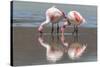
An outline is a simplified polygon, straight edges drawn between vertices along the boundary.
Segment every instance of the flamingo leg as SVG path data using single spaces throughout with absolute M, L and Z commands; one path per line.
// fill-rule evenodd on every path
M 54 40 L 54 35 L 52 33 L 51 38 L 52 43 Z
M 59 32 L 59 24 L 57 22 L 57 35 Z
M 74 34 L 77 35 L 78 35 L 78 26 L 76 25 L 74 25 L 74 31 L 72 32 L 73 36 Z
M 72 33 L 74 36 L 74 34 L 76 30 L 76 26 L 74 24 L 74 29 Z
M 76 26 L 76 37 L 78 34 L 78 26 Z
M 55 32 L 54 31 L 54 24 L 52 22 L 52 26 L 51 33 Z
M 77 33 L 74 37 L 74 42 L 78 42 L 78 35 Z

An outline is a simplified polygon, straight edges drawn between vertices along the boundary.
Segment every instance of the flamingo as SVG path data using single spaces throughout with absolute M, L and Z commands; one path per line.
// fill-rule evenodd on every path
M 59 26 L 58 22 L 62 19 L 65 18 L 66 19 L 66 17 L 63 11 L 60 10 L 54 6 L 50 7 L 52 8 L 47 9 L 46 14 L 46 20 L 42 23 L 41 24 L 38 29 L 38 30 L 41 34 L 43 31 L 43 27 L 47 24 L 51 22 L 52 24 L 52 29 L 51 33 L 53 33 L 54 29 L 54 24 L 57 23 L 57 32 L 59 32 Z M 66 22 L 67 24 L 66 20 L 63 22 Z
M 83 18 L 83 16 L 77 11 L 70 11 L 67 16 L 67 19 L 68 23 L 72 24 L 73 26 L 74 24 L 74 29 L 73 33 L 75 33 L 75 31 L 77 35 L 78 31 L 78 26 L 86 22 L 85 18 Z M 61 28 L 61 32 L 64 33 L 64 30 L 67 24 L 66 21 L 63 26 Z

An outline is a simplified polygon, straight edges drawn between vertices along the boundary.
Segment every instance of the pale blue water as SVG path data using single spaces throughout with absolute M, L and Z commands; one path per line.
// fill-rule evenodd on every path
M 95 28 L 97 27 L 97 6 L 93 6 L 79 5 L 65 4 L 59 4 L 45 3 L 27 2 L 18 1 L 14 1 L 13 8 L 13 21 L 14 19 L 13 23 L 14 22 L 13 26 L 22 27 L 36 27 L 40 25 L 45 19 L 45 11 L 49 8 L 55 5 L 56 7 L 63 11 L 67 14 L 68 12 L 72 10 L 76 10 L 80 12 L 86 20 L 88 22 L 80 26 L 83 27 L 88 27 L 92 28 L 90 27 Z M 59 24 L 62 25 L 62 23 Z M 50 26 L 50 25 L 51 24 L 47 25 Z

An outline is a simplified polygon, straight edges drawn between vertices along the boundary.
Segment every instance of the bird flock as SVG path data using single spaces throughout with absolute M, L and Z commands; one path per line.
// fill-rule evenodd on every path
M 77 11 L 71 11 L 66 14 L 61 10 L 57 8 L 54 6 L 50 7 L 52 8 L 47 9 L 45 13 L 46 19 L 44 22 L 42 22 L 38 28 L 38 33 L 39 31 L 42 35 L 44 26 L 50 23 L 52 23 L 52 26 L 51 33 L 55 32 L 54 31 L 54 24 L 57 24 L 57 33 L 59 33 L 59 28 L 60 30 L 60 31 L 63 35 L 66 28 L 67 29 L 66 27 L 72 25 L 73 25 L 74 30 L 73 33 L 74 35 L 74 33 L 78 33 L 78 28 L 80 25 L 81 24 L 85 23 L 86 21 L 84 17 Z M 61 21 L 62 20 L 63 24 L 60 28 L 59 26 L 59 21 Z

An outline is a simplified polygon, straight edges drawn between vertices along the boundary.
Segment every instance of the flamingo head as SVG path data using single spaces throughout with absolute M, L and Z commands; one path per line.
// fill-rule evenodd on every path
M 38 29 L 38 32 L 42 33 L 43 29 L 43 27 L 41 25 Z
M 71 23 L 68 17 L 67 16 L 64 20 L 64 25 L 71 25 Z
M 64 33 L 65 27 L 65 26 L 64 24 L 61 28 L 61 32 Z

